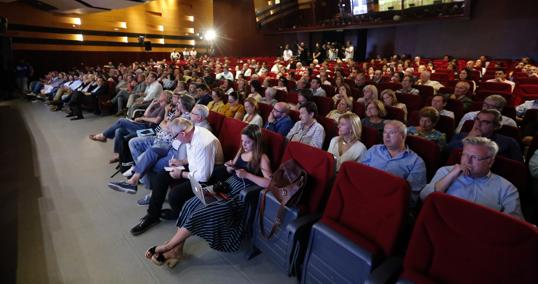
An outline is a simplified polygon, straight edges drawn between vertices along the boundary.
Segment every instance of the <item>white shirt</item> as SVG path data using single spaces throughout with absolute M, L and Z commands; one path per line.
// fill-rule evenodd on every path
M 456 129 L 455 133 L 459 133 L 465 122 L 465 121 L 470 120 L 474 120 L 477 115 L 478 115 L 479 111 L 473 111 L 465 114 L 460 121 L 457 128 Z M 517 127 L 517 125 L 515 121 L 511 118 L 510 118 L 503 115 L 502 114 L 501 125 L 507 125 L 515 127 Z
M 366 153 L 367 149 L 364 144 L 360 141 L 356 141 L 350 148 L 341 155 L 339 149 L 339 136 L 336 136 L 331 139 L 330 144 L 327 151 L 333 155 L 335 159 L 336 163 L 336 170 L 338 171 L 342 163 L 346 161 L 353 161 L 360 162 L 361 159 L 364 153 Z
M 249 115 L 250 114 L 245 114 L 243 118 L 243 122 L 247 122 L 248 124 L 252 124 L 257 125 L 261 128 L 263 127 L 263 118 L 258 114 L 257 114 L 248 122 L 247 119 Z
M 81 80 L 77 80 L 73 82 L 69 85 L 69 88 L 73 91 L 74 91 L 82 85 L 82 81 Z
M 157 80 L 152 83 L 145 89 L 144 94 L 145 94 L 143 100 L 145 102 L 151 101 L 159 96 L 163 90 L 163 87 Z
M 353 59 L 354 55 L 354 47 L 350 45 L 350 46 L 345 48 L 345 57 L 346 61 L 348 59 Z
M 205 128 L 195 126 L 193 135 L 190 143 L 187 143 L 186 148 L 189 170 L 197 181 L 202 182 L 207 182 L 211 175 L 216 164 L 223 164 L 223 151 L 220 142 L 210 131 Z
M 292 50 L 290 49 L 285 49 L 283 52 L 283 60 L 286 61 L 290 60 L 292 58 L 293 54 Z
M 231 72 L 221 72 L 216 75 L 216 79 L 219 80 L 224 79 L 233 81 L 234 80 L 233 75 Z
M 455 119 L 455 117 L 454 112 L 446 110 L 447 109 L 443 109 L 440 113 L 440 115 L 446 116 L 451 118 L 454 119 Z
M 503 83 L 511 85 L 511 90 L 513 93 L 513 91 L 515 87 L 515 83 L 509 80 L 505 80 L 501 82 L 494 78 L 494 79 L 487 80 L 486 82 L 492 82 Z

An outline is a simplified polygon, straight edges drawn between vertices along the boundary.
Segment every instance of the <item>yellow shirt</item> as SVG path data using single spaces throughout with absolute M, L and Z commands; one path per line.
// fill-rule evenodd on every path
M 245 112 L 244 106 L 241 104 L 237 103 L 234 105 L 230 105 L 229 103 L 225 105 L 227 106 L 227 108 L 224 114 L 227 117 L 234 118 L 237 116 L 241 118 L 244 116 Z
M 228 105 L 226 103 L 225 105 L 223 101 L 220 101 L 216 103 L 213 101 L 211 101 L 207 106 L 211 112 L 212 111 L 213 111 L 224 115 L 227 110 Z

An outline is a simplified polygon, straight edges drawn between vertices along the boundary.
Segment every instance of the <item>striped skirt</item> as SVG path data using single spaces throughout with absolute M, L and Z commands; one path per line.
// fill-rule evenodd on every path
M 246 214 L 245 205 L 240 196 L 241 190 L 254 184 L 248 180 L 239 179 L 234 175 L 229 178 L 226 181 L 230 189 L 230 199 L 212 203 L 206 206 L 195 196 L 187 201 L 184 205 L 178 218 L 177 226 L 186 228 L 189 232 L 206 240 L 211 248 L 217 250 L 227 252 L 237 251 L 240 247 L 241 242 L 244 235 L 246 223 Z

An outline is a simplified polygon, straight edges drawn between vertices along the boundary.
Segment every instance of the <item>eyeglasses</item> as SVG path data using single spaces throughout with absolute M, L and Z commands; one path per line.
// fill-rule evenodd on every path
M 471 162 L 482 161 L 486 160 L 491 158 L 493 156 L 489 156 L 481 157 L 477 155 L 473 155 L 465 153 L 462 153 L 462 156 L 463 158 L 471 160 Z
M 485 120 L 481 120 L 477 117 L 475 117 L 474 121 L 480 122 L 478 123 L 481 124 L 491 124 L 495 123 L 493 121 Z

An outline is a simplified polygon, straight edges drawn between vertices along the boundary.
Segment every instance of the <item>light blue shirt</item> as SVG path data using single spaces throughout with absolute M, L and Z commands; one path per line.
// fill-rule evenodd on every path
M 485 177 L 475 178 L 469 176 L 461 175 L 456 178 L 448 188 L 445 193 L 454 196 L 485 206 L 492 209 L 500 211 L 513 216 L 519 219 L 523 219 L 520 204 L 519 195 L 516 187 L 507 180 L 500 176 L 490 172 Z M 447 175 L 452 170 L 453 166 L 446 166 L 438 169 L 435 175 L 429 184 L 425 186 L 420 195 L 421 199 L 425 199 L 429 194 L 435 191 L 435 183 Z
M 425 185 L 427 181 L 426 174 L 426 168 L 423 159 L 414 152 L 408 148 L 395 157 L 391 157 L 390 153 L 384 144 L 379 144 L 371 147 L 364 156 L 361 162 L 367 165 L 384 171 L 403 178 L 408 182 L 411 188 L 411 196 L 410 203 L 412 207 L 415 207 L 419 193 Z

